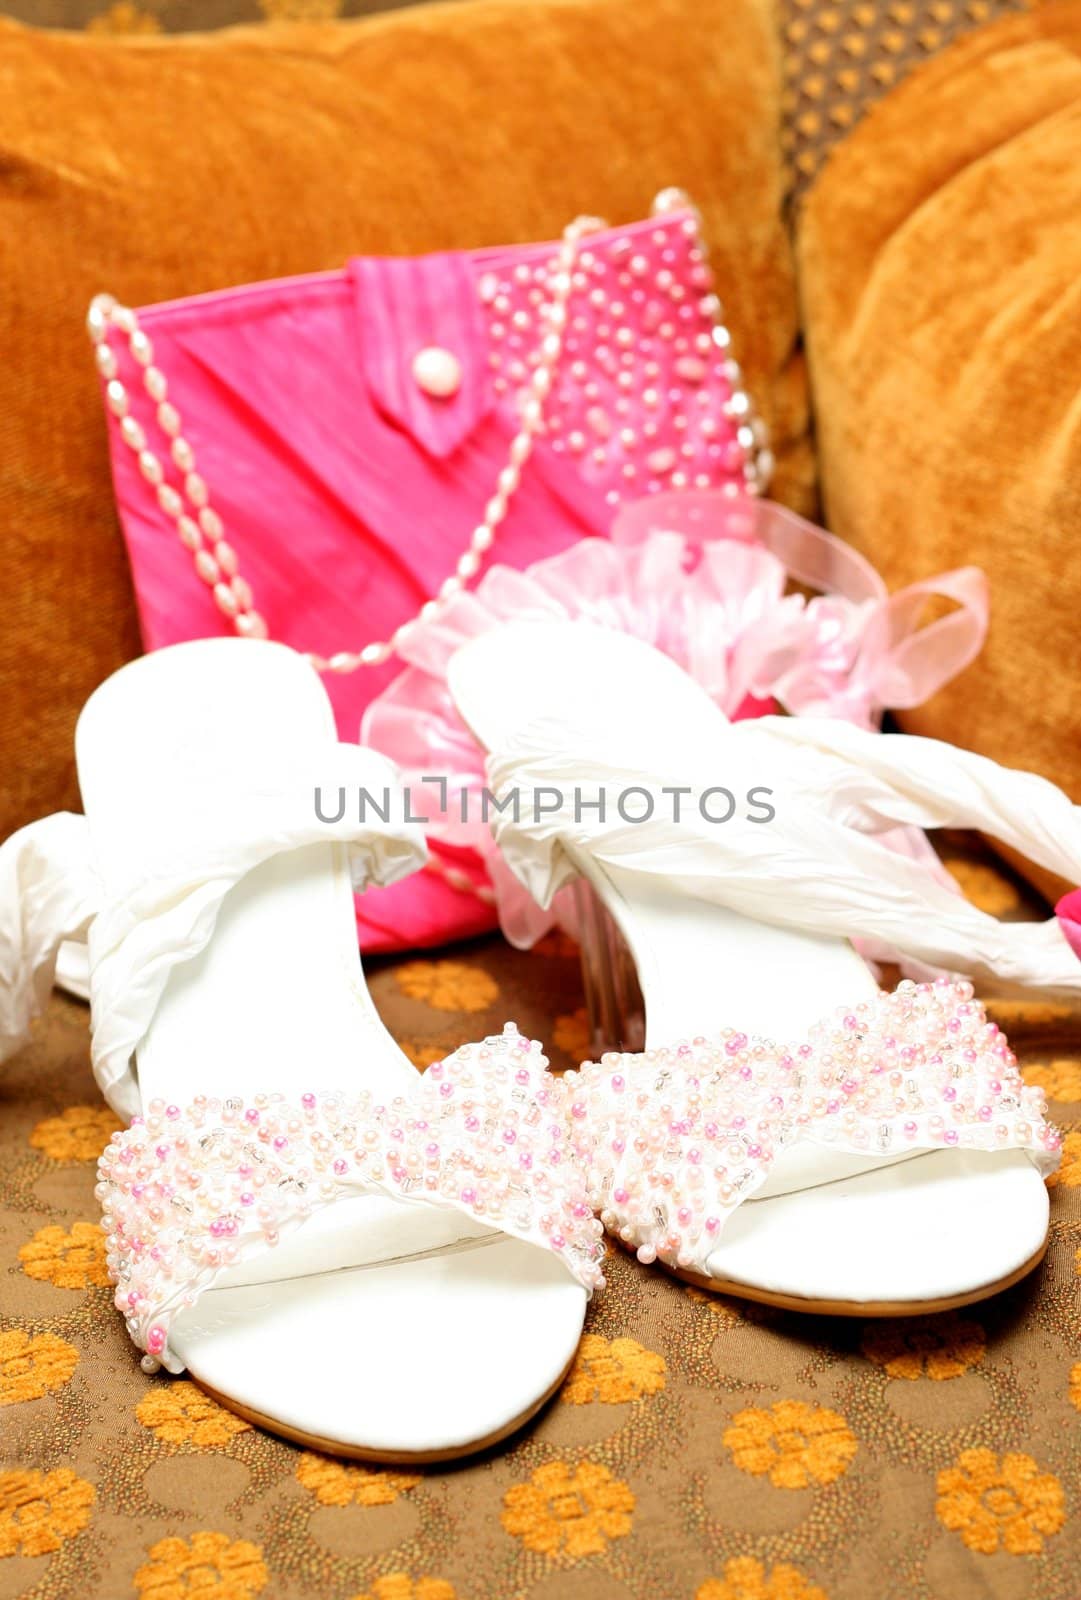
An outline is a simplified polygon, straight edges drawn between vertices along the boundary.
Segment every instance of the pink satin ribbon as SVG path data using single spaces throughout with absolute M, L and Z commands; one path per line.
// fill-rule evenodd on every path
M 730 500 L 716 493 L 695 491 L 653 497 L 625 507 L 616 518 L 611 536 L 616 544 L 637 545 L 657 531 L 677 532 L 698 550 L 718 539 L 760 545 L 780 559 L 794 582 L 824 592 L 778 627 L 774 642 L 761 658 L 759 671 L 793 714 L 839 715 L 863 725 L 877 725 L 885 708 L 906 709 L 922 703 L 972 662 L 982 646 L 989 620 L 989 585 L 984 573 L 976 567 L 959 568 L 912 584 L 891 596 L 882 578 L 859 552 L 781 505 L 762 500 Z M 957 608 L 921 627 L 919 623 L 931 600 L 950 600 Z

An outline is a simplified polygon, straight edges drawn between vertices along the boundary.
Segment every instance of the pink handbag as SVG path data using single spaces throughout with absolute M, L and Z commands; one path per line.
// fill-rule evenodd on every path
M 678 190 L 659 195 L 650 218 L 618 229 L 578 218 L 558 243 L 411 258 L 355 258 L 344 270 L 227 290 L 133 311 L 105 295 L 95 298 L 87 322 L 104 388 L 115 487 L 147 650 L 221 632 L 278 639 L 307 654 L 324 676 L 342 739 L 357 740 L 366 713 L 370 740 L 403 763 L 455 774 L 477 760 L 446 706 L 442 659 L 460 633 L 537 604 L 615 620 L 675 653 L 735 715 L 754 715 L 780 704 L 868 721 L 884 706 L 917 703 L 973 656 L 987 623 L 983 577 L 965 570 L 889 598 L 876 574 L 832 537 L 759 502 L 773 468 L 765 431 L 743 386 L 713 286 L 696 211 Z M 492 928 L 495 896 L 475 839 L 433 822 L 431 870 L 357 901 L 360 944 L 369 951 L 428 945 Z M 644 538 L 657 512 L 661 537 L 637 558 L 591 543 L 618 525 L 625 545 Z M 961 611 L 912 639 L 927 593 L 945 593 Z M 783 591 L 791 578 L 826 591 L 811 605 Z M 695 545 L 719 542 L 699 571 Z
M 95 298 L 87 322 L 104 388 L 114 481 L 146 649 L 227 631 L 279 639 L 309 654 L 324 674 L 342 739 L 357 739 L 364 710 L 399 670 L 394 658 L 414 619 L 469 583 L 492 560 L 520 570 L 591 535 L 605 535 L 621 502 L 686 486 L 760 492 L 769 479 L 772 458 L 730 349 L 695 212 L 681 192 L 665 191 L 646 220 L 613 230 L 580 218 L 558 243 L 409 258 L 354 258 L 344 270 L 230 289 L 133 311 L 105 295 Z M 489 928 L 495 919 L 480 864 L 440 845 L 430 871 L 357 902 L 361 943 L 369 950 L 428 944 Z

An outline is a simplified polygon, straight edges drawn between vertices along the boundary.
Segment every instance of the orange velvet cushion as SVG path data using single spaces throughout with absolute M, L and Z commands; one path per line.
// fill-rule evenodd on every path
M 991 578 L 992 616 L 989 640 L 977 664 L 933 700 L 900 719 L 908 729 L 954 740 L 1012 765 L 1032 767 L 1081 797 L 1081 5 L 1069 0 L 994 23 L 954 46 L 888 97 L 831 157 L 803 210 L 798 256 L 825 497 L 830 526 L 867 552 L 892 586 L 957 563 L 977 563 Z
M 99 395 L 82 324 L 91 294 L 105 288 L 134 305 L 270 276 L 340 266 L 350 254 L 413 252 L 553 236 L 577 212 L 599 213 L 618 223 L 645 214 L 655 191 L 674 183 L 690 191 L 702 208 L 726 311 L 749 382 L 778 438 L 778 493 L 803 506 L 812 485 L 792 270 L 781 218 L 782 173 L 778 151 L 779 84 L 768 0 L 498 0 L 418 9 L 360 21 L 158 38 L 116 39 L 41 33 L 0 22 L 0 100 L 5 112 L 0 180 L 0 518 L 6 559 L 4 628 L 0 640 L 0 832 L 75 798 L 70 748 L 74 715 L 92 687 L 139 648 L 131 596 L 111 499 Z

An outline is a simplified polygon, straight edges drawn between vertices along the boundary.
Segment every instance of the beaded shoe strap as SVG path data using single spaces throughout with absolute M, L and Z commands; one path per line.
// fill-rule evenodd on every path
M 278 1095 L 225 1099 L 199 1097 L 185 1109 L 155 1100 L 126 1132 L 115 1134 L 99 1161 L 97 1194 L 103 1207 L 108 1269 L 116 1288 L 115 1302 L 148 1370 L 184 1370 L 169 1345 L 170 1322 L 229 1268 L 272 1247 L 314 1212 L 356 1192 L 382 1194 L 450 1209 L 556 1254 L 574 1278 L 589 1291 L 602 1285 L 600 1226 L 591 1213 L 570 1147 L 563 1084 L 549 1073 L 541 1048 L 508 1024 L 502 1035 L 465 1047 L 419 1076 L 416 1094 L 380 1105 L 366 1092 L 356 1097 L 308 1092 L 289 1100 Z
M 612 1053 L 564 1077 L 580 1159 L 587 1173 L 589 1198 L 607 1228 L 636 1250 L 640 1259 L 707 1273 L 707 1260 L 733 1210 L 762 1186 L 783 1152 L 803 1141 L 844 1153 L 886 1158 L 933 1149 L 1024 1150 L 1044 1175 L 1055 1167 L 1062 1137 L 1044 1118 L 1044 1091 L 1024 1084 L 1005 1035 L 989 1020 L 968 983 L 943 979 L 931 984 L 901 983 L 896 991 L 834 1014 L 813 1029 L 804 1043 L 788 1047 L 733 1031 L 635 1055 Z

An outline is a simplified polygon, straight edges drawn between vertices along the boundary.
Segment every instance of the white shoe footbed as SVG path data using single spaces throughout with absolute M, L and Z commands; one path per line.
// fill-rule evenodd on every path
M 170 1342 L 192 1377 L 238 1408 L 299 1439 L 375 1459 L 446 1459 L 504 1435 L 543 1403 L 572 1359 L 581 1333 L 586 1295 L 555 1257 L 448 1210 L 359 1195 L 317 1212 L 281 1245 L 225 1274 L 171 1325 Z M 175 969 L 136 1060 L 141 1097 L 187 1105 L 198 1095 L 376 1091 L 388 1097 L 408 1092 L 417 1075 L 373 1009 L 358 956 L 352 891 L 343 847 L 329 843 L 280 855 L 250 873 L 225 897 L 210 944 L 199 958 Z M 162 840 L 213 812 L 216 796 L 271 788 L 284 768 L 294 773 L 338 737 L 322 685 L 302 658 L 281 646 L 221 639 L 162 650 L 125 668 L 91 697 L 76 734 L 79 777 L 98 868 L 105 882 L 127 880 L 160 857 Z
M 913 1309 L 938 1301 L 963 1302 L 1011 1279 L 1035 1260 L 1047 1240 L 1048 1198 L 1043 1180 L 1023 1152 L 936 1151 L 881 1162 L 800 1145 L 782 1155 L 766 1186 L 734 1212 L 707 1264 L 710 1278 L 769 1297 L 845 1309 Z M 846 941 L 757 922 L 622 865 L 612 867 L 579 848 L 573 859 L 610 912 L 635 959 L 645 1004 L 647 1044 L 660 1046 L 731 1027 L 770 1038 L 794 1042 L 836 1007 L 872 998 L 878 988 L 868 967 Z M 581 624 L 522 621 L 479 636 L 451 658 L 450 685 L 462 716 L 485 748 L 499 753 L 534 721 L 573 730 L 573 748 L 589 749 L 591 735 L 609 747 L 622 730 L 631 768 L 651 769 L 651 750 L 670 756 L 674 727 L 689 752 L 718 750 L 718 781 L 737 791 L 761 781 L 761 773 L 734 771 L 723 718 L 701 688 L 669 658 L 625 634 Z

